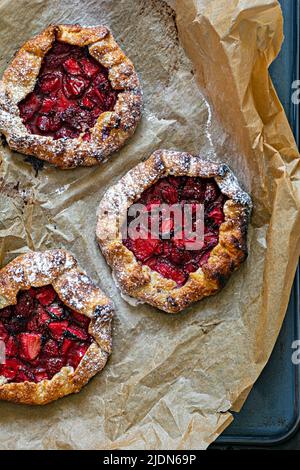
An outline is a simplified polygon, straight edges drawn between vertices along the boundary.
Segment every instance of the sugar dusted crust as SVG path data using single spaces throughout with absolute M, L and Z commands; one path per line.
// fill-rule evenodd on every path
M 78 25 L 51 25 L 42 32 L 28 41 L 21 47 L 4 73 L 0 86 L 0 131 L 5 135 L 10 148 L 24 154 L 32 155 L 51 163 L 63 169 L 73 168 L 79 166 L 91 166 L 99 164 L 106 160 L 109 155 L 119 149 L 134 132 L 141 115 L 142 98 L 139 80 L 132 63 L 121 50 L 108 28 L 103 26 L 91 27 L 82 27 Z M 117 101 L 113 110 L 102 113 L 98 118 L 94 127 L 90 129 L 91 137 L 90 141 L 85 141 L 82 135 L 73 139 L 63 138 L 55 140 L 51 137 L 32 134 L 27 130 L 21 119 L 18 107 L 18 103 L 33 90 L 40 70 L 43 58 L 50 49 L 56 39 L 60 41 L 79 46 L 88 46 L 90 55 L 102 65 L 108 69 L 108 75 L 113 89 L 119 91 Z
M 77 393 L 97 373 L 103 369 L 111 352 L 112 343 L 111 334 L 111 326 L 113 314 L 113 306 L 111 302 L 103 293 L 77 265 L 76 260 L 69 254 L 62 250 L 51 250 L 43 252 L 33 252 L 17 257 L 10 263 L 0 270 L 0 308 L 16 304 L 18 291 L 51 284 L 65 305 L 90 318 L 89 333 L 94 340 L 75 371 L 71 366 L 64 367 L 50 380 L 44 380 L 38 383 L 31 382 L 13 383 L 5 383 L 0 386 L 0 399 L 19 403 L 40 405 L 49 403 L 71 393 Z
M 157 150 L 146 161 L 139 164 L 130 171 L 106 192 L 99 206 L 96 233 L 101 250 L 112 270 L 115 281 L 122 293 L 139 301 L 148 303 L 168 313 L 177 313 L 190 305 L 194 302 L 216 293 L 222 288 L 232 272 L 236 270 L 247 257 L 247 231 L 252 205 L 249 195 L 240 188 L 236 178 L 227 165 L 210 162 L 183 152 L 164 150 Z M 142 193 L 159 179 L 168 175 L 181 176 L 198 176 L 204 178 L 214 178 L 221 192 L 228 197 L 223 207 L 225 218 L 224 222 L 220 225 L 219 242 L 212 251 L 208 260 L 202 267 L 190 274 L 188 280 L 182 287 L 178 287 L 174 281 L 166 278 L 137 261 L 133 253 L 124 246 L 120 231 L 129 206 L 139 199 Z M 114 236 L 107 236 L 114 222 L 118 220 Z

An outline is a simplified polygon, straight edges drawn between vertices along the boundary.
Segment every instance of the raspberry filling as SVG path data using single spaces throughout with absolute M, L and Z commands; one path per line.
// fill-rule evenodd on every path
M 0 365 L 0 376 L 4 376 L 7 382 L 23 382 L 28 381 L 37 383 L 43 380 L 50 379 L 65 366 L 71 366 L 76 369 L 92 341 L 92 337 L 88 333 L 89 319 L 65 306 L 58 297 L 51 285 L 39 288 L 32 288 L 27 291 L 21 291 L 18 296 L 16 305 L 9 306 L 0 310 L 0 338 L 5 344 L 5 363 Z
M 190 273 L 195 271 L 206 263 L 213 248 L 218 244 L 219 236 L 219 228 L 224 220 L 223 206 L 227 198 L 221 192 L 213 179 L 205 179 L 198 177 L 189 177 L 183 176 L 177 177 L 169 176 L 158 181 L 144 192 L 136 203 L 144 205 L 146 218 L 151 216 L 151 222 L 147 224 L 147 233 L 144 228 L 140 228 L 141 236 L 132 238 L 128 237 L 128 230 L 123 238 L 123 243 L 129 250 L 133 252 L 137 260 L 146 265 L 166 278 L 174 280 L 178 286 L 184 285 Z M 190 205 L 192 216 L 192 226 L 195 234 L 198 226 L 196 224 L 199 213 L 196 208 L 199 204 L 203 204 L 204 216 L 204 241 L 203 237 L 200 244 L 196 237 L 192 238 L 186 232 L 184 227 L 180 227 L 181 234 L 175 238 L 176 227 L 174 227 L 175 218 L 172 212 L 164 217 L 164 212 L 154 208 L 162 204 L 171 206 L 178 203 L 180 210 L 180 219 L 184 220 L 184 208 L 186 204 Z M 159 230 L 158 237 L 151 238 L 150 230 L 155 222 Z M 127 227 L 135 219 L 128 214 L 127 219 Z M 158 213 L 158 225 L 155 219 L 155 209 Z M 164 234 L 168 234 L 168 239 L 164 236 Z
M 117 92 L 113 90 L 108 77 L 108 71 L 89 54 L 87 47 L 80 47 L 56 41 L 44 58 L 34 90 L 19 103 L 21 119 L 30 133 L 53 137 L 54 139 L 65 138 L 75 138 L 84 132 L 84 139 L 89 140 L 90 136 L 89 129 L 93 127 L 100 114 L 113 109 L 117 98 Z

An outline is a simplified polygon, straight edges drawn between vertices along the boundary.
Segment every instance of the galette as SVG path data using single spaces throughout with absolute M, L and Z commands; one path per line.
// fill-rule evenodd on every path
M 111 302 L 83 271 L 79 268 L 75 259 L 64 250 L 51 250 L 43 252 L 32 252 L 19 256 L 0 270 L 0 399 L 25 404 L 46 404 L 66 395 L 77 392 L 98 372 L 104 368 L 111 351 L 111 326 L 113 314 L 113 306 Z
M 18 51 L 4 73 L 0 86 L 0 130 L 5 136 L 10 148 L 24 154 L 31 155 L 65 169 L 80 166 L 91 166 L 103 162 L 113 152 L 119 149 L 134 132 L 141 115 L 142 98 L 139 80 L 132 63 L 125 55 L 117 44 L 108 28 L 103 26 L 85 27 L 78 25 L 51 25 L 39 34 L 26 42 Z
M 166 312 L 177 313 L 196 301 L 216 293 L 222 288 L 232 272 L 238 268 L 247 256 L 247 231 L 252 204 L 249 195 L 240 188 L 236 178 L 227 165 L 215 163 L 186 153 L 167 150 L 157 150 L 145 161 L 139 164 L 131 170 L 106 192 L 99 206 L 96 234 L 102 253 L 111 267 L 115 281 L 125 299 L 131 304 L 148 303 Z

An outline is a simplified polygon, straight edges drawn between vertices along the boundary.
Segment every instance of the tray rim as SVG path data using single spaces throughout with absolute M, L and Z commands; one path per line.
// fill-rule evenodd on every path
M 220 435 L 217 441 L 212 445 L 215 447 L 228 446 L 235 445 L 252 447 L 253 446 L 275 446 L 283 443 L 291 439 L 300 428 L 300 405 L 299 401 L 300 383 L 300 364 L 294 367 L 295 397 L 294 416 L 288 429 L 282 433 L 279 433 L 273 437 L 267 435 L 258 437 L 243 435 L 236 436 L 226 435 Z M 292 297 L 293 294 L 297 312 L 294 316 L 294 323 L 295 331 L 300 335 L 300 323 L 299 319 L 300 305 L 300 266 L 298 266 L 296 273 L 291 295 Z

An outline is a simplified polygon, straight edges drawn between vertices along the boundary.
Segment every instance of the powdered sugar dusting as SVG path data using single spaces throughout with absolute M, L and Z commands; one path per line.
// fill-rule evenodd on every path
M 12 280 L 16 283 L 24 283 L 25 279 L 25 275 L 23 267 L 19 266 L 14 266 L 13 268 L 9 268 L 8 271 L 9 274 Z
M 58 286 L 59 292 L 60 297 L 71 306 L 75 310 L 80 312 L 85 310 L 85 307 L 89 304 L 90 296 L 94 294 L 96 287 L 92 282 L 88 276 L 82 273 L 76 271 L 72 271 L 69 275 L 64 277 L 64 279 L 60 281 Z
M 38 281 L 40 282 L 42 277 L 44 281 L 51 280 L 54 274 L 58 274 L 59 270 L 65 265 L 65 255 L 60 251 L 53 251 L 55 252 L 36 253 L 32 253 L 28 258 L 28 263 L 26 267 L 26 272 L 29 283 L 33 285 Z

